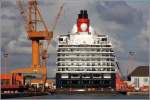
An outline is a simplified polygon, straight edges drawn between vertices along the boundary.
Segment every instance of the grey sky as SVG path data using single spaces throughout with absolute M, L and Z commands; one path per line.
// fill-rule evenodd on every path
M 148 30 L 149 32 L 148 25 L 150 28 L 149 21 L 150 23 L 149 16 L 149 1 L 147 0 L 106 0 L 51 0 L 40 0 L 40 6 L 43 17 L 51 30 L 53 22 L 58 12 L 59 8 L 64 1 L 65 5 L 64 8 L 63 13 L 58 22 L 54 37 L 52 41 L 51 45 L 49 49 L 48 72 L 48 77 L 55 76 L 56 64 L 56 56 L 57 36 L 61 34 L 67 34 L 71 30 L 73 26 L 76 22 L 77 15 L 81 9 L 87 9 L 88 11 L 89 17 L 91 24 L 95 28 L 96 32 L 100 34 L 102 33 L 108 35 L 113 44 L 118 59 L 123 73 L 125 74 L 126 72 L 129 60 L 128 57 L 128 52 L 131 51 L 137 52 L 135 56 L 134 61 L 131 62 L 134 64 L 129 66 L 134 68 L 139 65 L 148 65 L 149 63 L 148 54 L 149 39 Z M 25 34 L 24 23 L 20 15 L 19 10 L 16 4 L 15 0 L 2 0 L 1 5 L 1 27 L 2 31 L 1 32 L 1 40 L 2 44 L 1 51 L 3 55 L 4 49 L 8 49 L 9 55 L 8 64 L 9 62 L 8 71 L 20 67 L 29 67 L 31 63 L 31 41 L 27 40 Z M 2 69 L 3 67 L 4 61 L 2 56 Z

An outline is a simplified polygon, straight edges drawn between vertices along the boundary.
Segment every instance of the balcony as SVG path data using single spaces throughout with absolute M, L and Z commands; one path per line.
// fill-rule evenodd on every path
M 105 42 L 101 42 L 100 44 L 86 45 L 71 45 L 61 44 L 57 46 L 60 48 L 69 48 L 67 47 L 72 48 L 77 48 L 77 47 L 81 48 L 86 47 L 84 48 L 95 47 L 111 47 L 111 46 L 108 41 L 107 43 Z

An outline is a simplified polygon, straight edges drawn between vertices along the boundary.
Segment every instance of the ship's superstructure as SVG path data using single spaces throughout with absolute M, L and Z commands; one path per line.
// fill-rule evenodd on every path
M 111 42 L 109 41 L 107 36 L 103 34 L 97 35 L 94 30 L 90 25 L 90 20 L 89 22 L 87 11 L 85 10 L 81 10 L 79 15 L 78 16 L 77 22 L 78 23 L 73 26 L 72 32 L 67 35 L 62 35 L 59 37 L 57 51 L 57 65 L 58 67 L 56 75 L 56 88 L 108 88 L 115 89 L 115 74 L 116 72 L 115 57 Z

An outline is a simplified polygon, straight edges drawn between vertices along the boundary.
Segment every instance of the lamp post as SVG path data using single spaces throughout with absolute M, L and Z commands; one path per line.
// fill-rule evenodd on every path
M 6 75 L 7 68 L 7 64 L 8 66 L 7 61 L 8 57 L 8 53 L 5 51 L 3 55 L 4 57 L 4 72 Z
M 135 52 L 131 51 L 129 52 L 128 63 L 127 76 L 130 74 L 131 70 L 131 68 L 132 68 L 134 64 L 133 63 Z

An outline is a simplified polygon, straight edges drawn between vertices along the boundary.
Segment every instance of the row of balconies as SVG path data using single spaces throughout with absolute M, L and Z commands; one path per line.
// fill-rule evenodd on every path
M 78 62 L 83 61 L 81 62 L 86 61 L 93 62 L 97 61 L 95 62 L 100 61 L 115 61 L 115 59 L 113 58 L 58 58 L 57 60 L 58 62 L 61 61 L 67 62 L 65 61 L 69 62 L 67 61 L 73 61 L 77 62 L 80 61 Z
M 69 63 L 57 63 L 57 66 L 114 66 L 116 65 L 112 62 L 101 62 L 97 63 L 87 62 L 83 62 L 77 63 L 71 62 Z
M 58 48 L 62 48 L 63 49 L 68 48 L 72 49 L 77 48 L 82 49 L 86 48 L 84 49 L 91 49 L 89 48 L 94 49 L 102 48 L 106 49 L 104 48 L 108 49 L 106 48 L 112 48 L 112 46 L 111 45 L 107 45 L 97 46 L 71 46 L 67 45 L 69 46 L 64 46 L 60 45 L 59 47 L 58 45 Z
M 96 64 L 59 64 L 61 63 L 57 64 L 57 66 L 95 66 L 99 67 L 104 66 L 116 66 L 113 64 L 107 65 L 109 64 L 106 65 L 102 64 L 104 65 Z
M 86 67 L 82 68 L 84 67 L 76 68 L 77 67 L 73 68 L 67 68 L 69 67 L 65 68 L 58 68 L 57 72 L 58 71 L 115 71 L 115 68 L 84 68 Z
M 77 56 L 81 57 L 85 57 L 83 56 L 88 57 L 94 57 L 98 56 L 109 57 L 115 57 L 115 55 L 113 54 L 68 54 L 58 53 L 57 56 L 61 56 L 65 57 L 63 56 L 70 57 L 79 57 Z
M 77 49 L 79 48 L 75 49 L 68 49 L 70 48 L 64 49 L 60 49 L 60 48 L 56 51 L 59 52 L 88 52 L 86 53 L 91 52 L 113 52 L 112 48 L 108 48 L 110 49 L 107 48 L 107 49 L 102 48 L 104 49 Z
M 114 52 L 81 52 L 77 51 L 79 52 L 56 52 L 59 54 L 70 54 L 68 55 L 73 54 L 114 54 Z
M 72 79 L 77 78 L 111 78 L 112 76 L 113 75 L 106 73 L 108 74 L 61 74 L 61 78 L 65 78 L 69 79 L 74 78 Z
M 94 58 L 107 59 L 107 58 L 114 59 L 116 57 L 110 56 L 87 56 L 89 57 L 85 56 L 58 56 L 57 58 L 72 59 L 75 58 L 82 59 L 80 58 L 84 59 L 89 58 Z
M 77 47 L 111 47 L 111 45 L 107 43 L 101 43 L 99 44 L 87 45 L 86 44 L 82 45 L 63 45 L 59 44 L 58 47 L 74 47 L 72 48 Z

